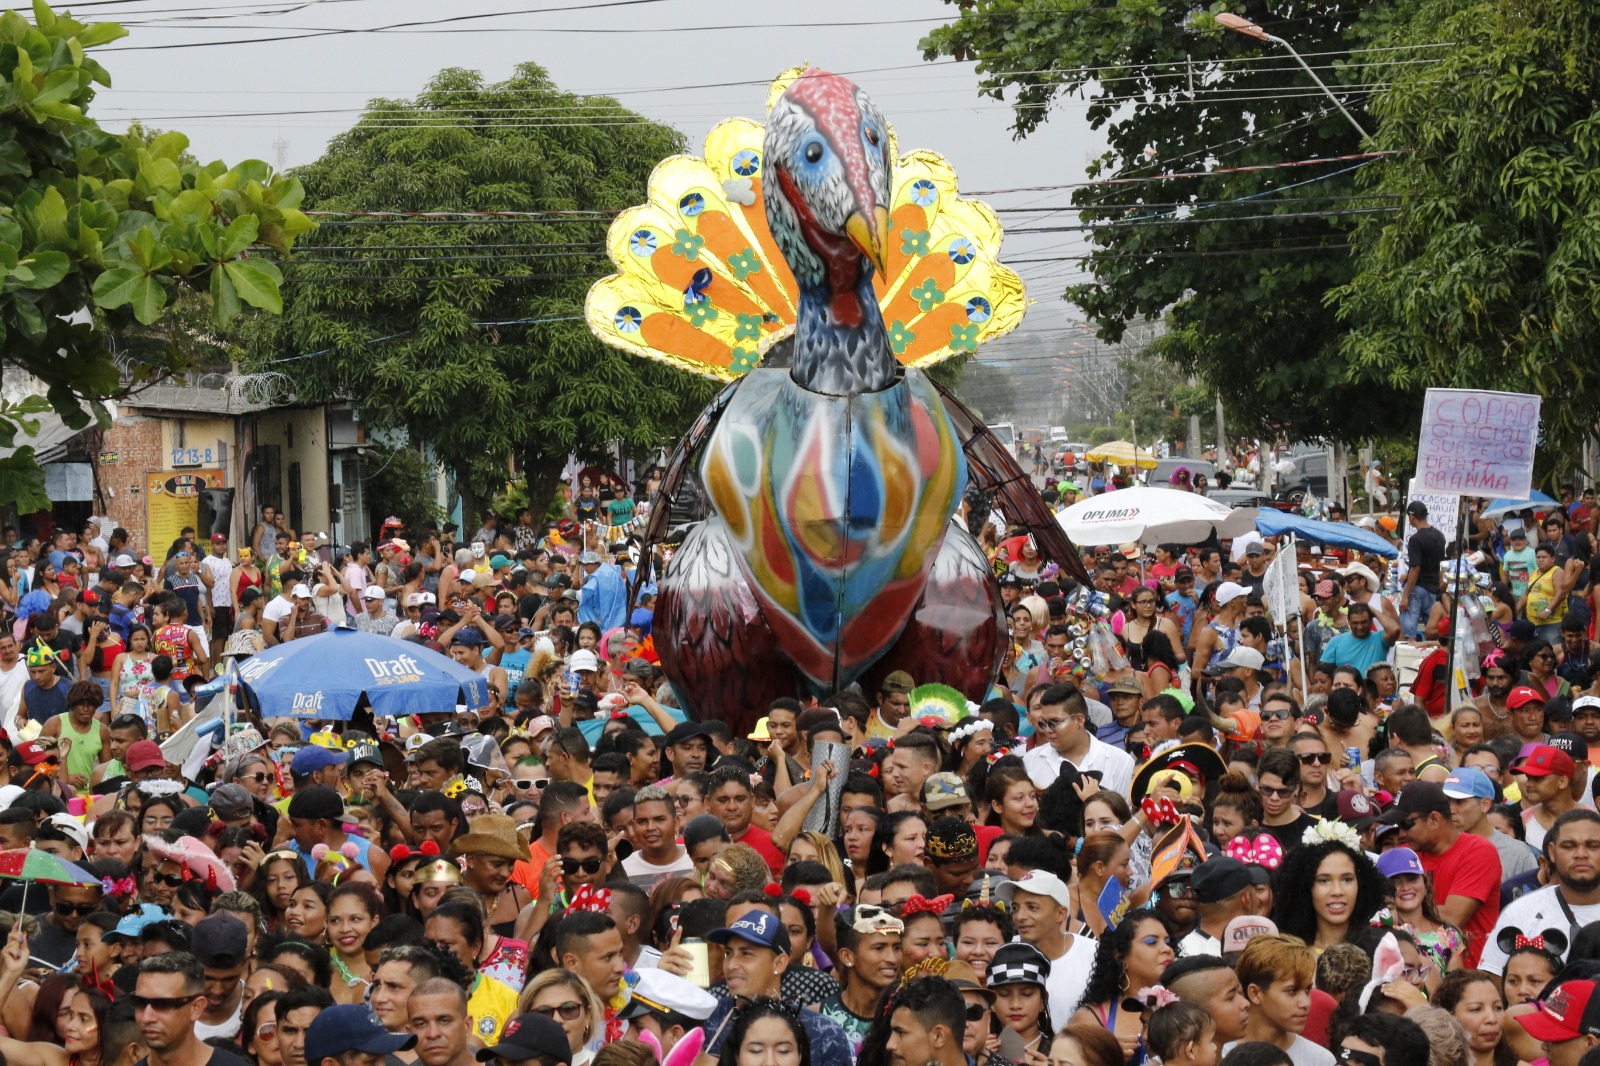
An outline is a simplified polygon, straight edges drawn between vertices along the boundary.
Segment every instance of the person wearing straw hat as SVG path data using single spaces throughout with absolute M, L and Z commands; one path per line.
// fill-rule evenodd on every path
M 494 942 L 510 937 L 515 928 L 518 912 L 532 900 L 526 889 L 510 880 L 517 862 L 531 862 L 529 846 L 521 840 L 514 818 L 501 814 L 485 814 L 470 820 L 468 833 L 456 838 L 451 845 L 452 853 L 463 858 L 462 881 L 482 896 L 488 916 L 488 925 L 493 934 L 487 947 L 491 956 L 500 948 Z

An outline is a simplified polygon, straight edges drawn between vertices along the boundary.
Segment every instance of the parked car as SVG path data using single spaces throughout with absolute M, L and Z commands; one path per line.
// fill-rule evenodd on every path
M 1329 496 L 1329 478 L 1328 457 L 1326 451 L 1319 450 L 1289 457 L 1295 466 L 1293 472 L 1277 478 L 1274 487 L 1274 497 L 1298 504 L 1308 494 L 1321 498 Z
M 1206 477 L 1208 485 L 1215 485 L 1216 475 L 1214 463 L 1204 460 L 1180 458 L 1164 458 L 1158 460 L 1156 467 L 1149 470 L 1144 483 L 1153 487 L 1168 487 L 1171 476 L 1180 466 L 1189 469 L 1191 480 L 1197 475 Z
M 1272 509 L 1286 512 L 1294 510 L 1294 505 L 1291 501 L 1269 497 L 1251 488 L 1235 488 L 1221 489 L 1211 488 L 1206 493 L 1207 497 L 1232 509 L 1251 507 L 1262 509 Z

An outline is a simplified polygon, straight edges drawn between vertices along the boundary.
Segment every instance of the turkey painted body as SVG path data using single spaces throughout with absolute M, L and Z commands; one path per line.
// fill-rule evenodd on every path
M 866 94 L 845 78 L 809 69 L 774 103 L 765 134 L 765 156 L 772 175 L 762 191 L 770 230 L 800 289 L 794 339 L 720 398 L 721 415 L 705 440 L 699 479 L 715 513 L 688 535 L 661 578 L 655 625 L 662 662 L 683 705 L 693 714 L 748 726 L 779 696 L 828 693 L 858 680 L 905 668 L 919 682 L 943 682 L 981 701 L 998 667 L 1003 621 L 984 553 L 952 517 L 968 481 L 964 446 L 940 393 L 920 371 L 902 367 L 892 352 L 871 279 L 884 264 L 891 168 L 888 127 Z

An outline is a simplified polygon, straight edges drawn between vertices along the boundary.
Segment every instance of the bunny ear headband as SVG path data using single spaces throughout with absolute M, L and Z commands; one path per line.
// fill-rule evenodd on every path
M 1564 957 L 1569 944 L 1566 934 L 1558 929 L 1547 929 L 1535 935 L 1525 935 L 1521 930 L 1514 927 L 1506 927 L 1498 934 L 1496 943 L 1500 950 L 1508 955 L 1517 950 L 1531 948 L 1547 952 L 1558 957 Z
M 1361 1012 L 1369 1010 L 1372 997 L 1377 994 L 1382 985 L 1400 978 L 1405 966 L 1398 939 L 1391 933 L 1386 933 L 1380 942 L 1374 954 L 1371 978 L 1363 989 L 1358 1002 Z

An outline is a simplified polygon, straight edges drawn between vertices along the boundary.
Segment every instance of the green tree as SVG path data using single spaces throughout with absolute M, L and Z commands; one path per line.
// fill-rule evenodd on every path
M 1342 347 L 1348 360 L 1400 388 L 1462 386 L 1542 393 L 1546 454 L 1570 455 L 1595 428 L 1600 402 L 1600 308 L 1594 295 L 1600 290 L 1600 134 L 1600 8 L 1580 0 L 1428 0 L 1410 21 L 1393 27 L 1388 39 L 1400 43 L 1424 40 L 1453 41 L 1437 63 L 1397 73 L 1373 106 L 1382 123 L 1375 144 L 1399 153 L 1371 172 L 1370 191 L 1404 205 L 1399 214 L 1365 221 L 1356 230 L 1356 273 L 1331 301 L 1350 325 Z
M 1286 0 L 1226 0 L 1203 9 L 1167 0 L 948 0 L 960 8 L 956 20 L 923 40 L 925 56 L 977 60 L 982 93 L 1012 103 L 1016 136 L 1033 134 L 1064 94 L 1086 95 L 1088 121 L 1106 136 L 1109 148 L 1089 169 L 1090 178 L 1121 182 L 1079 188 L 1070 197 L 1092 229 L 1086 264 L 1094 280 L 1068 288 L 1067 298 L 1084 311 L 1102 338 L 1115 342 L 1137 321 L 1167 316 L 1167 333 L 1149 348 L 1224 397 L 1230 425 L 1263 433 L 1278 427 L 1298 436 L 1358 439 L 1415 413 L 1416 391 L 1374 387 L 1380 376 L 1339 356 L 1346 327 L 1324 297 L 1352 276 L 1345 246 L 1356 212 L 1370 207 L 1355 184 L 1354 162 L 1288 169 L 1238 169 L 1359 152 L 1359 136 L 1288 55 L 1216 24 L 1215 13 L 1232 9 L 1296 44 L 1335 86 L 1357 79 L 1333 61 L 1360 47 L 1368 22 L 1388 19 L 1398 0 Z M 1150 180 L 1166 173 L 1208 172 L 1201 178 Z M 1340 90 L 1363 122 L 1368 121 L 1350 88 Z M 1390 53 L 1355 58 L 1376 64 Z
M 38 416 L 52 408 L 72 428 L 109 423 L 104 401 L 186 365 L 184 345 L 139 345 L 121 352 L 121 367 L 113 358 L 112 336 L 134 325 L 150 327 L 172 300 L 188 290 L 207 294 L 213 322 L 222 326 L 237 316 L 244 304 L 274 312 L 281 307 L 278 270 L 253 249 L 288 252 L 294 239 L 314 225 L 296 209 L 302 194 L 298 181 L 274 175 L 264 162 L 200 164 L 184 153 L 189 142 L 178 132 L 150 138 L 139 128 L 119 136 L 106 132 L 87 113 L 97 85 L 110 86 L 110 75 L 88 52 L 126 35 L 116 23 L 87 24 L 56 14 L 41 0 L 33 0 L 33 23 L 12 10 L 0 15 L 0 352 L 0 368 L 17 370 L 43 383 L 44 395 L 0 406 L 0 446 L 9 447 L 38 428 Z M 0 462 L 0 501 L 27 512 L 50 506 L 32 447 L 24 446 Z
M 568 454 L 604 463 L 614 443 L 639 456 L 670 444 L 715 392 L 715 383 L 613 350 L 594 339 L 581 317 L 591 282 L 611 270 L 602 243 L 614 212 L 645 200 L 647 175 L 658 161 L 684 149 L 680 135 L 606 100 L 562 92 L 531 62 L 492 86 L 474 71 L 446 69 L 413 101 L 375 101 L 356 126 L 335 139 L 322 159 L 300 171 L 311 208 L 335 212 L 537 212 L 534 218 L 328 219 L 288 268 L 288 307 L 277 328 L 262 333 L 261 360 L 294 374 L 302 398 L 348 397 L 362 405 L 363 417 L 380 428 L 404 429 L 456 473 L 470 513 L 505 483 L 508 455 L 523 469 L 536 509 L 551 497 Z

